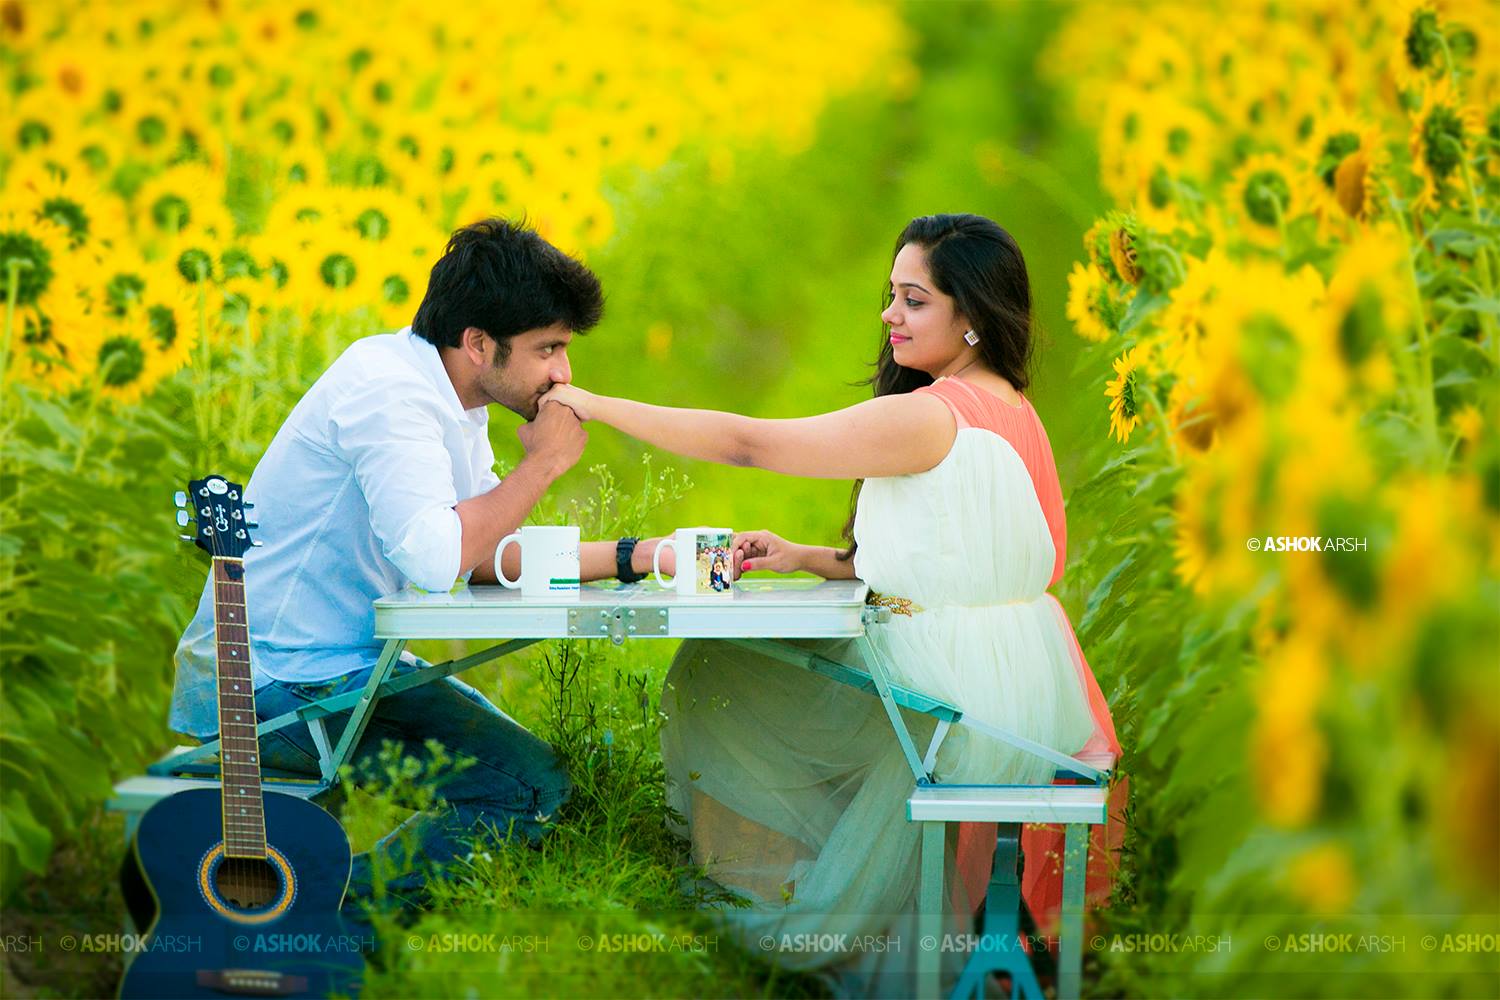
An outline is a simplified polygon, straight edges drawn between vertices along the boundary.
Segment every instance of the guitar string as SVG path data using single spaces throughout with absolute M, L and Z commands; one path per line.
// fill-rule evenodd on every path
M 251 737 L 253 772 L 251 777 L 259 804 L 258 809 L 259 845 L 251 848 L 264 852 L 258 864 L 254 858 L 238 859 L 228 857 L 227 848 L 224 862 L 233 881 L 259 890 L 254 899 L 268 899 L 275 890 L 280 879 L 273 870 L 266 856 L 269 852 L 265 831 L 263 791 L 259 782 L 260 760 L 258 738 Z M 212 569 L 215 590 L 216 630 L 216 664 L 221 662 L 219 629 L 222 625 L 218 612 L 221 607 L 221 583 L 226 586 L 238 582 L 240 591 L 237 604 L 242 610 L 240 627 L 244 628 L 246 653 L 245 667 L 249 668 L 248 615 L 244 614 L 243 556 L 239 581 L 234 581 L 227 562 L 219 561 L 228 558 L 221 539 L 221 532 L 216 527 L 207 532 L 211 539 L 214 559 Z M 221 761 L 221 820 L 227 847 L 231 834 L 229 819 L 230 797 L 225 792 L 229 776 L 228 751 L 223 749 L 224 726 L 228 718 L 221 718 L 220 737 L 224 757 Z M 223 670 L 216 670 L 221 717 L 223 713 Z M 254 705 L 253 672 L 250 678 L 250 703 Z M 210 499 L 208 518 L 212 519 L 213 504 Z M 219 571 L 222 566 L 225 579 L 220 582 Z M 234 836 L 244 838 L 244 831 L 237 831 Z M 237 846 L 243 850 L 247 844 L 242 840 Z M 239 794 L 248 795 L 248 790 L 242 787 Z M 243 491 L 240 495 L 237 504 L 243 503 Z M 232 519 L 226 518 L 226 525 L 232 524 Z

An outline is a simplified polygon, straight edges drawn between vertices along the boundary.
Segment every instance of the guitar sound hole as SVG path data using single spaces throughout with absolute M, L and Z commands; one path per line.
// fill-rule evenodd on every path
M 251 911 L 265 908 L 279 899 L 282 891 L 281 880 L 275 867 L 264 859 L 244 858 L 226 858 L 220 864 L 215 874 L 215 888 L 226 904 L 244 911 Z

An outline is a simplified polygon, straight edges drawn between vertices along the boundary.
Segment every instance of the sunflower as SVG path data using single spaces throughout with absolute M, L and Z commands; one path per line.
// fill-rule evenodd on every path
M 304 224 L 292 235 L 287 247 L 289 271 L 287 293 L 296 307 L 310 311 L 333 312 L 368 303 L 374 290 L 375 273 L 369 262 L 369 243 L 354 237 L 331 221 Z
M 1443 28 L 1435 4 L 1430 0 L 1399 0 L 1392 24 L 1396 32 L 1391 45 L 1389 64 L 1398 89 L 1410 90 L 1430 80 L 1434 73 L 1442 69 L 1443 59 Z
M 13 267 L 15 276 L 15 302 L 20 306 L 32 306 L 48 291 L 58 270 L 65 266 L 68 242 L 67 232 L 49 220 L 32 218 L 7 210 L 0 214 L 0 301 L 5 301 L 9 294 L 10 273 Z
M 1328 755 L 1326 743 L 1316 723 L 1316 709 L 1327 686 L 1328 664 L 1320 643 L 1315 637 L 1292 636 L 1270 651 L 1266 657 L 1255 695 L 1260 712 L 1253 729 L 1251 751 L 1261 812 L 1274 824 L 1285 827 L 1300 826 L 1311 820 L 1321 801 L 1323 771 Z
M 102 331 L 97 352 L 97 369 L 94 380 L 101 397 L 120 404 L 133 404 L 153 389 L 163 373 L 144 311 L 136 310 L 122 320 L 111 323 Z
M 59 120 L 51 98 L 43 88 L 33 88 L 21 94 L 7 111 L 6 136 L 10 141 L 6 148 L 13 150 L 37 152 L 50 148 L 58 136 Z
M 1183 451 L 1194 452 L 1206 452 L 1216 444 L 1216 428 L 1213 416 L 1204 403 L 1199 385 L 1201 378 L 1196 371 L 1183 374 L 1173 382 L 1166 404 L 1168 424 L 1175 440 Z
M 322 147 L 315 142 L 297 140 L 278 156 L 278 169 L 283 190 L 289 194 L 304 185 L 316 191 L 325 188 L 329 181 L 328 159 Z
M 197 319 L 195 297 L 187 286 L 172 274 L 163 273 L 163 268 L 159 265 L 148 282 L 140 303 L 135 308 L 144 318 L 154 352 L 154 358 L 161 373 L 168 374 L 188 364 L 197 343 L 199 330 Z
M 1363 230 L 1356 239 L 1345 246 L 1329 284 L 1327 300 L 1329 320 L 1338 358 L 1363 382 L 1378 390 L 1390 388 L 1392 378 L 1388 333 L 1397 333 L 1397 342 L 1404 343 L 1412 314 L 1407 291 L 1407 249 L 1405 240 L 1390 222 Z
M 339 189 L 317 183 L 307 182 L 289 186 L 281 192 L 271 207 L 264 230 L 267 234 L 290 233 L 301 233 L 304 237 L 313 227 L 323 224 L 336 224 L 338 218 L 335 212 Z
M 223 177 L 203 164 L 186 162 L 167 168 L 142 185 L 135 198 L 138 230 L 155 238 L 169 238 L 191 226 L 226 239 L 233 235 L 234 225 L 224 201 L 225 189 Z
M 1409 146 L 1414 170 L 1423 183 L 1414 203 L 1419 210 L 1439 208 L 1448 196 L 1450 183 L 1456 175 L 1461 175 L 1464 161 L 1481 128 L 1479 112 L 1472 106 L 1463 103 L 1450 78 L 1445 75 L 1434 82 L 1430 80 L 1423 83 L 1420 106 L 1413 114 Z
M 221 257 L 223 237 L 196 224 L 192 224 L 179 230 L 166 241 L 162 254 L 161 261 L 180 283 L 189 286 L 216 282 L 223 277 Z
M 55 393 L 65 393 L 82 384 L 92 369 L 93 355 L 91 348 L 97 325 L 88 317 L 84 292 L 69 275 L 62 275 L 41 299 L 18 313 L 16 340 L 12 347 L 12 372 L 20 380 Z
M 1319 128 L 1306 148 L 1306 158 L 1313 178 L 1307 187 L 1326 236 L 1328 224 L 1347 218 L 1366 223 L 1375 215 L 1380 178 L 1388 159 L 1383 146 L 1379 129 L 1370 123 L 1341 111 L 1335 111 Z
M 77 40 L 69 44 L 48 45 L 39 52 L 36 65 L 41 88 L 52 99 L 75 114 L 92 110 L 98 105 L 104 90 L 107 74 L 100 52 Z
M 21 191 L 24 202 L 35 218 L 47 220 L 67 232 L 70 249 L 84 248 L 97 254 L 115 246 L 124 238 L 126 229 L 123 211 L 117 199 L 103 193 L 77 171 L 65 176 L 34 162 L 12 168 L 15 186 Z
M 1127 284 L 1138 285 L 1142 277 L 1142 272 L 1137 260 L 1137 236 L 1133 226 L 1119 226 L 1110 230 L 1108 236 L 1109 256 L 1116 272 Z
M 1110 432 L 1120 443 L 1125 443 L 1137 425 L 1142 422 L 1146 396 L 1141 389 L 1141 380 L 1146 377 L 1143 368 L 1148 358 L 1149 351 L 1141 345 L 1131 348 L 1113 362 L 1113 368 L 1117 377 L 1107 383 L 1105 394 L 1110 400 Z
M 1160 332 L 1156 340 L 1161 362 L 1166 370 L 1177 374 L 1201 364 L 1201 343 L 1204 335 L 1203 316 L 1205 308 L 1212 300 L 1218 287 L 1228 279 L 1229 263 L 1221 251 L 1214 247 L 1204 258 L 1190 257 L 1185 258 L 1185 273 L 1182 281 L 1169 292 L 1167 305 L 1160 314 L 1157 325 Z
M 1455 411 L 1451 416 L 1449 422 L 1457 440 L 1465 443 L 1465 447 L 1472 448 L 1477 445 L 1487 423 L 1480 409 L 1471 401 Z
M 1250 156 L 1236 172 L 1228 188 L 1228 203 L 1240 217 L 1243 232 L 1254 242 L 1264 246 L 1275 246 L 1281 242 L 1285 224 L 1304 210 L 1304 199 L 1296 171 L 1286 159 L 1278 154 L 1263 153 Z
M 132 96 L 128 105 L 123 111 L 125 132 L 129 139 L 131 152 L 149 162 L 159 162 L 173 152 L 174 144 L 173 139 L 178 119 L 176 106 L 160 95 L 154 93 L 146 96 Z
M 1076 261 L 1067 279 L 1069 291 L 1066 307 L 1066 315 L 1073 324 L 1078 335 L 1090 341 L 1103 342 L 1111 336 L 1113 330 L 1107 319 L 1115 310 L 1112 306 L 1112 290 L 1098 269 L 1090 264 Z
M 56 141 L 43 150 L 39 162 L 70 177 L 91 178 L 101 189 L 106 187 L 113 170 L 122 162 L 122 146 L 118 138 L 106 128 L 91 124 L 66 130 L 60 133 Z M 22 158 L 12 160 L 11 170 L 21 169 Z
M 154 275 L 160 281 L 162 270 L 147 263 L 134 246 L 119 247 L 100 261 L 96 271 L 96 278 L 92 285 L 94 291 L 93 312 L 106 319 L 122 319 L 142 305 L 146 299 L 148 286 Z
M 1281 404 L 1300 386 L 1324 386 L 1338 368 L 1326 335 L 1325 295 L 1320 276 L 1309 266 L 1289 275 L 1277 264 L 1253 262 L 1227 268 L 1212 300 L 1205 304 L 1202 315 L 1203 388 L 1208 407 L 1221 427 L 1228 427 L 1255 408 L 1258 401 Z
M 427 271 L 419 262 L 403 259 L 398 255 L 371 253 L 369 257 L 381 322 L 388 327 L 400 328 L 409 324 L 426 290 Z
M 1264 438 L 1256 433 L 1240 433 L 1236 438 L 1236 449 L 1220 448 L 1190 456 L 1185 463 L 1184 479 L 1175 499 L 1174 572 L 1197 595 L 1244 593 L 1258 571 L 1246 547 L 1246 540 L 1257 528 L 1251 502 L 1252 490 L 1242 487 L 1243 480 L 1261 465 L 1264 452 Z

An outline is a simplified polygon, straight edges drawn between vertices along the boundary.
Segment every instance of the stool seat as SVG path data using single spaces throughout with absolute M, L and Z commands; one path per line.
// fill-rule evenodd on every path
M 139 775 L 122 780 L 114 786 L 113 794 L 106 804 L 110 811 L 139 815 L 162 799 L 177 792 L 201 788 L 219 788 L 219 780 L 206 778 L 168 777 L 149 775 Z M 262 787 L 266 790 L 295 795 L 303 799 L 312 798 L 328 787 L 316 780 L 300 781 L 263 780 Z
M 915 788 L 907 804 L 908 820 L 915 822 L 937 821 L 1014 822 L 1019 823 L 1102 824 L 1106 821 L 1108 792 L 1105 787 L 1090 785 L 1015 786 L 926 785 Z
M 1043 1000 L 1043 993 L 1027 952 L 1017 944 L 1021 929 L 1020 840 L 1024 824 L 1058 824 L 1064 827 L 1063 872 L 1063 901 L 1058 938 L 1057 996 L 1062 1000 L 1076 1000 L 1081 994 L 1081 946 L 1090 827 L 1107 824 L 1110 780 L 1116 762 L 1113 753 L 1077 754 L 1080 770 L 1059 767 L 1054 778 L 1065 783 L 1046 785 L 1011 785 L 917 784 L 907 800 L 907 818 L 921 826 L 918 886 L 919 929 L 923 941 L 937 941 L 944 882 L 943 830 L 948 822 L 995 822 L 997 843 L 986 895 L 983 942 L 970 956 L 950 996 L 966 1000 L 986 997 L 990 977 L 997 972 L 1009 974 L 1017 1000 Z M 921 995 L 938 995 L 939 961 L 935 950 L 925 949 L 917 954 Z M 1098 772 L 1097 776 L 1081 773 L 1089 767 Z

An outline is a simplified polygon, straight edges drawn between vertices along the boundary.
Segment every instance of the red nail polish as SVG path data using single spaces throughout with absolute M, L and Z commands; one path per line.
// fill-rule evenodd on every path
M 747 571 L 752 568 L 752 564 L 749 562 L 743 562 L 741 569 Z

